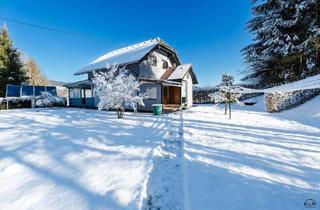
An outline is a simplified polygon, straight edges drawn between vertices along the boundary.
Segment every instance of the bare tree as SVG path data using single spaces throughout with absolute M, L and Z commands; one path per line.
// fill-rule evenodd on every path
M 31 85 L 50 85 L 50 83 L 46 76 L 44 75 L 42 71 L 37 64 L 32 58 L 29 58 L 26 62 L 25 66 L 26 74 L 28 78 L 28 83 Z

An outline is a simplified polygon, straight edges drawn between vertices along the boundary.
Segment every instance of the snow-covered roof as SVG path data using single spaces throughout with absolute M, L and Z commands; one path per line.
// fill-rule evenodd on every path
M 86 86 L 90 86 L 92 85 L 92 81 L 91 81 L 87 79 L 88 80 L 84 80 L 71 83 L 65 84 L 64 87 L 72 88 L 73 87 Z
M 189 70 L 193 81 L 193 84 L 198 84 L 198 81 L 192 68 L 192 64 L 182 64 L 176 67 L 176 68 L 167 79 L 170 80 L 182 80 L 188 72 Z
M 177 67 L 168 78 L 168 80 L 170 80 L 183 79 L 186 74 L 191 67 L 191 64 L 184 64 L 177 66 Z
M 88 65 L 76 72 L 74 75 L 78 75 L 90 72 L 96 70 L 105 68 L 108 63 L 110 65 L 115 64 L 120 65 L 134 63 L 140 60 L 156 46 L 161 42 L 161 38 L 155 38 L 146 41 L 122 48 L 109 52 L 101 56 L 93 61 Z

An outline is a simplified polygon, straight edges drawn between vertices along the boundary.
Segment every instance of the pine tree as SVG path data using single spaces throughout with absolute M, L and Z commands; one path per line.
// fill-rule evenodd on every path
M 26 63 L 25 66 L 26 76 L 27 74 L 28 79 L 28 83 L 31 85 L 49 85 L 50 83 L 49 81 L 38 66 L 36 62 L 31 58 L 29 58 Z
M 21 60 L 20 52 L 15 48 L 14 49 L 13 43 L 9 35 L 8 29 L 5 25 L 1 30 L 0 35 L 0 97 L 1 97 L 5 96 L 6 86 L 8 84 L 20 84 L 26 81 L 27 78 L 23 69 L 23 64 Z
M 305 72 L 305 76 L 312 76 L 320 73 L 320 0 L 302 0 L 300 4 L 298 5 L 299 9 L 299 11 L 305 18 L 305 23 L 307 27 L 306 33 L 308 34 L 308 38 L 305 42 L 307 59 L 307 71 Z
M 254 18 L 248 22 L 248 27 L 249 31 L 254 34 L 254 43 L 246 47 L 242 51 L 249 66 L 249 70 L 243 80 L 253 80 L 257 83 L 259 87 L 264 87 L 276 85 L 297 80 L 312 74 L 307 67 L 311 67 L 310 63 L 316 63 L 317 59 L 310 55 L 316 55 L 311 49 L 312 38 L 315 33 L 310 24 L 319 25 L 313 21 L 315 17 L 316 12 L 310 13 L 310 9 L 316 11 L 314 5 L 317 0 L 263 0 L 259 1 L 255 1 L 255 5 L 253 9 Z

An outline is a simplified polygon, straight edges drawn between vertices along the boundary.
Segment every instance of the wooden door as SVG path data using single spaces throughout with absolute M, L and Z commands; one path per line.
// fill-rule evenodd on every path
M 163 104 L 169 104 L 169 87 L 167 86 L 163 86 Z

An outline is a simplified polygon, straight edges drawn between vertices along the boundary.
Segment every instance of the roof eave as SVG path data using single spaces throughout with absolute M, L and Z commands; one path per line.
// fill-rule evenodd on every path
M 73 88 L 81 86 L 89 86 L 93 83 L 91 81 L 87 79 L 88 80 L 83 80 L 71 83 L 69 83 L 62 86 L 68 88 Z
M 89 70 L 82 72 L 77 73 L 77 72 L 72 75 L 78 76 L 77 75 L 87 74 L 91 72 L 105 70 L 107 70 L 106 66 L 105 68 L 100 68 Z M 134 64 L 139 62 L 141 60 L 136 60 L 138 61 L 133 61 L 125 63 L 120 64 L 116 64 L 121 67 L 122 66 L 124 66 Z
M 191 74 L 193 81 L 193 83 L 194 85 L 199 84 L 198 81 L 198 80 L 194 72 L 192 65 L 191 66 L 190 71 L 191 69 Z

